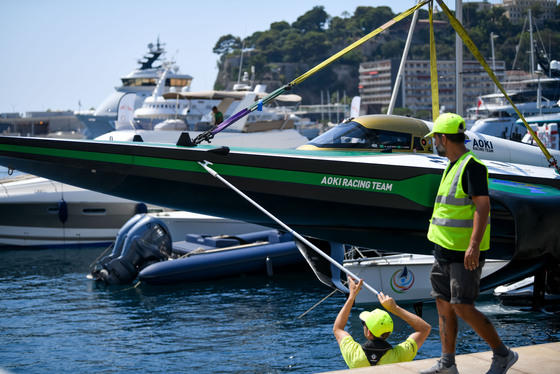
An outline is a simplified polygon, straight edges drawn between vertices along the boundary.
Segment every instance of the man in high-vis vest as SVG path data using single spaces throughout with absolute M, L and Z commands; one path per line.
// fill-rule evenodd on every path
M 461 116 L 451 113 L 446 113 L 439 116 L 434 123 L 433 130 L 426 136 L 433 136 L 434 142 L 438 155 L 447 157 L 450 162 L 443 174 L 436 198 L 427 238 L 435 244 L 434 255 L 435 259 L 431 272 L 432 295 L 435 299 L 439 317 L 439 327 L 442 346 L 442 355 L 435 365 L 419 372 L 423 374 L 458 373 L 455 361 L 455 353 L 458 327 L 457 316 L 461 318 L 482 338 L 488 343 L 493 352 L 492 364 L 487 374 L 505 373 L 518 359 L 517 353 L 506 347 L 498 335 L 493 325 L 473 304 L 478 295 L 481 273 L 490 244 L 490 202 L 488 190 L 488 172 L 486 166 L 471 152 L 465 147 L 465 121 Z

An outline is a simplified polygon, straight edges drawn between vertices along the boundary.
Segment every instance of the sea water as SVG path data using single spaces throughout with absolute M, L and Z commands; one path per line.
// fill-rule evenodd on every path
M 5 249 L 0 252 L 0 369 L 15 373 L 311 373 L 346 369 L 332 332 L 332 325 L 345 300 L 344 294 L 336 293 L 327 297 L 332 291 L 319 282 L 310 271 L 268 276 L 243 276 L 216 281 L 169 286 L 128 285 L 106 286 L 86 278 L 89 266 L 106 248 L 69 249 L 54 248 L 41 250 Z M 511 307 L 503 307 L 490 298 L 479 303 L 479 308 L 492 320 L 505 343 L 512 347 L 560 341 L 560 317 Z M 423 306 L 423 317 L 434 327 L 417 358 L 438 357 L 441 348 L 434 305 L 429 303 Z M 466 324 L 460 323 L 457 353 L 469 353 L 488 350 L 487 346 Z M 354 307 L 347 328 L 359 342 L 363 340 L 363 330 L 357 314 L 365 308 Z M 413 330 L 402 321 L 395 317 L 395 331 L 389 340 L 394 343 L 404 340 Z M 402 305 L 411 311 L 412 305 Z
M 171 286 L 151 286 L 140 284 L 106 286 L 86 278 L 90 266 L 107 248 L 56 248 L 36 250 L 3 248 L 0 252 L 0 368 L 13 373 L 312 373 L 346 369 L 332 331 L 332 325 L 346 298 L 340 293 L 331 294 L 331 289 L 320 283 L 310 271 L 268 276 L 244 276 L 209 282 L 202 282 Z M 505 343 L 512 347 L 560 341 L 560 316 L 511 307 L 503 307 L 490 297 L 478 302 L 478 307 L 492 320 Z M 433 326 L 432 332 L 416 356 L 420 359 L 439 356 L 441 348 L 438 332 L 438 317 L 433 303 L 425 303 L 422 317 Z M 460 320 L 457 352 L 461 354 L 488 350 L 488 345 Z M 366 308 L 354 307 L 346 328 L 359 342 L 363 341 L 363 329 L 357 315 Z M 389 341 L 395 344 L 403 340 L 413 331 L 407 324 L 395 317 L 395 330 Z M 0 179 L 14 177 L 22 173 L 16 171 L 10 176 L 7 169 L 0 167 Z M 412 312 L 412 305 L 401 305 Z

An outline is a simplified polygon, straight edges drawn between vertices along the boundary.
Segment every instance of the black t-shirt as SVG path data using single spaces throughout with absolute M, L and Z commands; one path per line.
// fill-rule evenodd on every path
M 489 194 L 488 190 L 487 171 L 486 167 L 475 160 L 471 159 L 465 167 L 465 170 L 462 177 L 462 185 L 465 192 L 469 197 L 476 196 L 488 196 Z M 448 169 L 449 171 L 453 167 L 456 161 L 450 163 L 450 167 Z
M 487 174 L 486 167 L 471 158 L 465 167 L 462 178 L 462 185 L 465 192 L 470 198 L 473 196 L 489 196 L 488 187 Z M 434 256 L 437 260 L 447 262 L 463 262 L 464 258 L 464 252 L 460 251 L 448 250 L 435 243 Z M 485 252 L 480 252 L 480 260 L 485 260 Z M 450 163 L 449 171 L 453 167 L 456 162 L 457 161 Z

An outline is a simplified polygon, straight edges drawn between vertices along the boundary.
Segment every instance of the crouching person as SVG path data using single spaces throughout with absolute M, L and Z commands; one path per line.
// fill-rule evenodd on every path
M 377 295 L 381 304 L 387 311 L 404 320 L 415 330 L 406 340 L 395 346 L 391 345 L 387 340 L 393 329 L 393 322 L 391 316 L 384 310 L 376 309 L 371 312 L 364 311 L 359 315 L 363 325 L 364 336 L 368 339 L 365 343 L 361 345 L 355 341 L 349 333 L 344 329 L 346 325 L 357 294 L 360 292 L 363 281 L 356 282 L 349 277 L 348 284 L 350 293 L 348 298 L 338 315 L 333 326 L 333 332 L 338 343 L 344 360 L 350 369 L 355 368 L 409 361 L 413 359 L 431 331 L 431 326 L 421 318 L 398 306 L 392 298 L 381 293 Z

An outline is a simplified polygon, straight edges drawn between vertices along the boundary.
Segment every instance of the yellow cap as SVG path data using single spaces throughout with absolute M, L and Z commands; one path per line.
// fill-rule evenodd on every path
M 433 136 L 434 133 L 449 134 L 453 134 L 464 133 L 466 129 L 466 125 L 464 119 L 460 116 L 456 114 L 452 113 L 444 113 L 438 117 L 434 123 L 433 130 L 424 137 Z
M 376 337 L 381 337 L 385 333 L 392 333 L 393 329 L 393 323 L 392 319 L 388 313 L 380 309 L 376 309 L 370 312 L 365 311 L 360 314 L 359 317 L 362 321 L 364 321 L 370 332 Z

